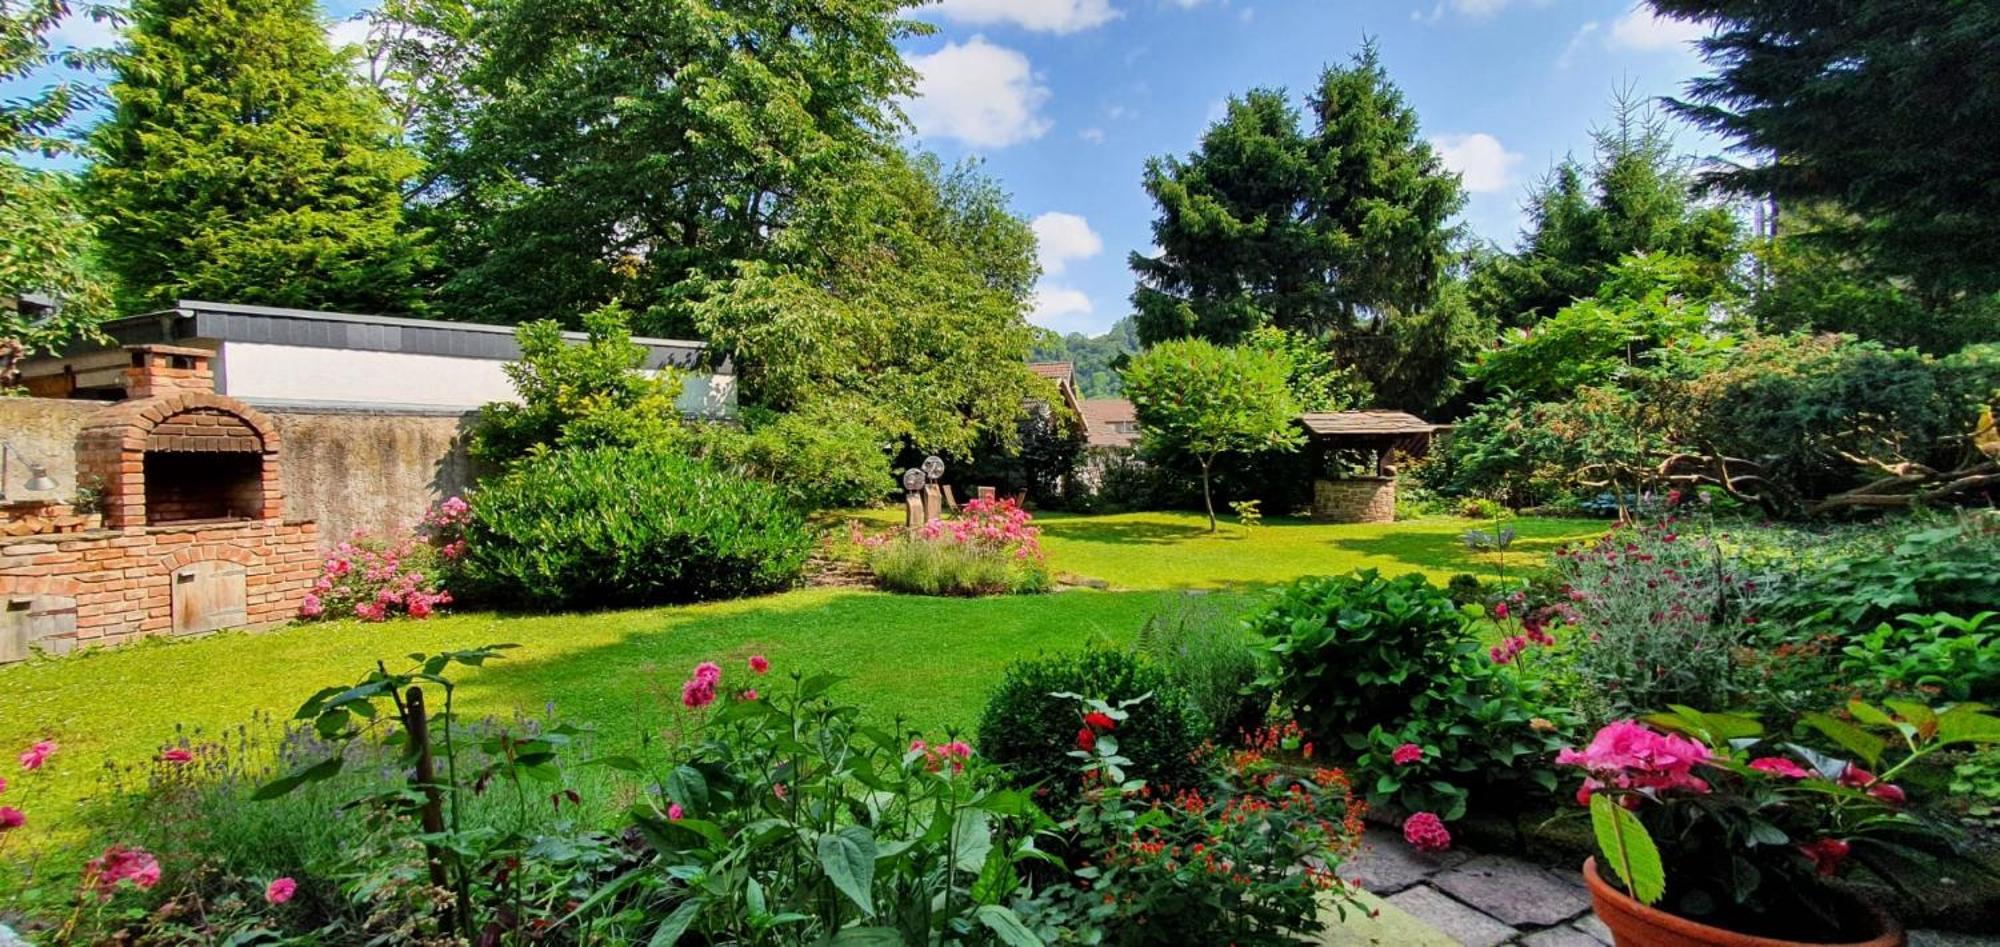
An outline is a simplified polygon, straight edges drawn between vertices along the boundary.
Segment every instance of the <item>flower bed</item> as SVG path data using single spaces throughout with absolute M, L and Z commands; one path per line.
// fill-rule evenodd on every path
M 1039 540 L 1040 528 L 1031 525 L 1032 517 L 1013 500 L 976 499 L 965 504 L 957 518 L 929 522 L 912 530 L 893 530 L 870 537 L 854 525 L 851 534 L 879 585 L 888 590 L 912 594 L 970 596 L 1045 592 L 1052 585 Z

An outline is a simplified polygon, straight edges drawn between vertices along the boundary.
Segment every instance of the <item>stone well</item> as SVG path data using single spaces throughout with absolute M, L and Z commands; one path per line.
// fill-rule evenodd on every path
M 1320 479 L 1315 481 L 1312 513 L 1315 520 L 1336 523 L 1388 523 L 1395 519 L 1395 477 L 1352 477 L 1339 479 Z

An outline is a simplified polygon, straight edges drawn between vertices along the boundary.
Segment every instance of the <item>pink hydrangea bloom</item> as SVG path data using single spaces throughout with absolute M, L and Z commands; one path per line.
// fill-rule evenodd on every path
M 760 654 L 751 656 L 748 661 L 749 666 L 753 672 L 761 675 L 767 673 L 771 664 L 766 657 Z
M 85 876 L 100 898 L 109 898 L 119 884 L 129 880 L 140 889 L 149 889 L 158 883 L 162 871 L 155 857 L 141 849 L 112 845 L 100 856 L 86 863 Z
M 0 831 L 12 830 L 25 824 L 25 815 L 21 810 L 8 806 L 0 806 Z
M 1763 757 L 1752 760 L 1748 765 L 1751 769 L 1792 779 L 1808 779 L 1809 773 L 1793 761 L 1780 757 Z
M 29 749 L 20 754 L 19 761 L 22 768 L 28 770 L 39 770 L 60 746 L 53 740 L 41 740 L 31 745 Z
M 1403 833 L 1406 843 L 1421 851 L 1430 852 L 1440 852 L 1450 849 L 1452 842 L 1451 836 L 1440 818 L 1432 812 L 1422 811 L 1412 815 L 1403 823 Z
M 272 881 L 267 887 L 265 894 L 266 901 L 274 906 L 286 903 L 294 897 L 297 887 L 295 880 L 289 877 L 282 877 Z
M 1422 747 L 1413 743 L 1404 743 L 1396 748 L 1392 754 L 1392 761 L 1399 766 L 1410 765 L 1421 761 L 1425 755 Z
M 1557 764 L 1583 768 L 1601 783 L 1626 789 L 1679 790 L 1706 793 L 1709 787 L 1705 781 L 1693 775 L 1692 768 L 1709 762 L 1712 755 L 1706 746 L 1685 737 L 1657 732 L 1630 719 L 1609 724 L 1599 730 L 1584 750 L 1564 749 L 1558 755 Z

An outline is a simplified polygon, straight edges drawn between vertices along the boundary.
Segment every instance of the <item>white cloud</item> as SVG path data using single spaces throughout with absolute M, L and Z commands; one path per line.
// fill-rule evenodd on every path
M 1033 309 L 1029 320 L 1035 324 L 1061 332 L 1078 331 L 1091 328 L 1089 317 L 1094 313 L 1094 306 L 1088 294 L 1074 288 L 1052 285 L 1037 287 L 1032 299 Z
M 1439 0 L 1427 14 L 1421 9 L 1413 10 L 1411 14 L 1412 20 L 1423 23 L 1434 24 L 1443 20 L 1450 14 L 1464 19 L 1481 20 L 1492 18 L 1511 6 L 1527 5 L 1532 6 L 1546 6 L 1551 0 Z
M 96 19 L 81 11 L 66 16 L 48 35 L 51 45 L 58 49 L 70 49 L 83 50 L 107 48 L 117 44 L 120 38 L 120 28 L 107 19 Z
M 956 139 L 975 147 L 1003 147 L 1038 138 L 1049 130 L 1051 123 L 1038 112 L 1049 96 L 1049 89 L 1037 82 L 1027 56 L 976 36 L 966 43 L 950 43 L 937 51 L 908 59 L 919 74 L 916 97 L 906 108 L 921 135 Z
M 328 43 L 336 49 L 349 45 L 365 47 L 369 32 L 369 24 L 366 20 L 342 19 L 332 22 L 327 31 Z
M 1443 135 L 1432 138 L 1431 143 L 1447 168 L 1462 175 L 1465 189 L 1472 193 L 1487 193 L 1504 190 L 1514 183 L 1514 168 L 1524 159 L 1522 155 L 1508 151 L 1497 138 L 1484 132 L 1459 135 Z
M 1086 218 L 1079 215 L 1054 211 L 1041 214 L 1030 223 L 1037 240 L 1038 259 L 1046 275 L 1061 275 L 1069 261 L 1089 259 L 1102 251 L 1102 238 L 1091 228 Z
M 1600 30 L 1601 24 L 1596 21 L 1588 21 L 1583 24 L 1573 36 L 1556 62 L 1558 69 L 1568 69 L 1579 52 Z
M 1634 8 L 1611 24 L 1606 39 L 1611 48 L 1651 52 L 1680 49 L 1685 51 L 1689 44 L 1706 36 L 1710 31 L 1708 26 L 1699 22 L 1660 16 L 1643 4 Z
M 1106 133 L 1102 128 L 1094 127 L 1079 130 L 1079 137 L 1084 140 L 1094 144 L 1102 144 L 1106 139 Z
M 957 22 L 976 25 L 1012 24 L 1029 30 L 1065 34 L 1093 28 L 1117 18 L 1122 14 L 1107 0 L 944 0 L 935 10 L 939 15 Z

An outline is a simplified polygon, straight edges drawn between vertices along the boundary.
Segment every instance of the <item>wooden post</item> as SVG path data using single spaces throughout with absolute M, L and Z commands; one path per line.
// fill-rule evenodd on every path
M 426 834 L 437 835 L 445 831 L 441 794 L 435 781 L 435 761 L 428 731 L 428 720 L 421 687 L 411 686 L 406 693 L 404 727 L 409 736 L 415 759 L 413 785 L 423 796 L 425 801 L 420 810 L 420 825 Z M 439 890 L 454 890 L 446 873 L 443 852 L 433 843 L 425 842 L 430 883 Z M 449 931 L 455 926 L 448 909 L 440 928 Z
M 926 522 L 925 502 L 921 491 L 906 491 L 906 528 L 915 529 Z
M 941 519 L 941 488 L 935 483 L 927 485 L 923 493 L 923 502 L 925 522 L 933 522 Z
M 946 484 L 942 486 L 944 504 L 945 508 L 954 512 L 959 510 L 959 503 L 955 496 L 954 490 L 950 484 Z
M 992 501 L 997 498 L 997 488 L 992 486 L 981 486 L 976 488 L 977 492 L 977 498 L 981 500 Z

